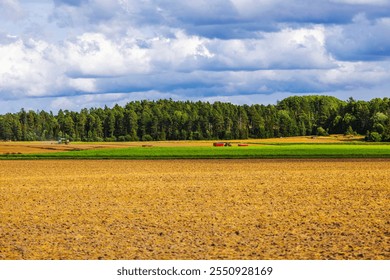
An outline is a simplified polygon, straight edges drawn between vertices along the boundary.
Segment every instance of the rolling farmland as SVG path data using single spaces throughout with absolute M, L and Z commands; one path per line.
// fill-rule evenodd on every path
M 390 201 L 390 159 L 347 159 L 339 160 L 325 159 L 267 160 L 252 159 L 238 160 L 200 160 L 36 160 L 0 161 L 0 259 L 390 259 L 390 222 L 388 217 Z
M 77 142 L 66 145 L 60 145 L 53 142 L 0 142 L 0 160 L 7 159 L 244 159 L 303 158 L 390 158 L 390 145 L 386 143 L 374 143 L 364 142 L 359 139 L 348 138 L 336 135 L 331 137 L 294 137 L 270 139 L 234 140 L 228 142 L 230 146 L 213 147 L 213 141 L 160 141 L 138 142 L 103 142 L 87 143 Z

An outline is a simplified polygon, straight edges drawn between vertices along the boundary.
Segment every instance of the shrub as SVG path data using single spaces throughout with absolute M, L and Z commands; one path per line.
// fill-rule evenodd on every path
M 343 134 L 346 135 L 352 135 L 350 136 L 355 135 L 356 135 L 356 132 L 351 128 L 353 127 L 349 126 L 348 127 L 345 133 Z
M 328 134 L 326 130 L 320 126 L 320 127 L 317 128 L 317 135 L 320 136 L 328 136 Z
M 369 136 L 369 141 L 378 142 L 380 142 L 382 139 L 381 133 L 380 135 L 378 132 L 371 132 Z
M 115 142 L 117 140 L 115 136 L 111 136 L 113 137 L 106 137 L 105 140 L 107 142 Z
M 142 136 L 142 141 L 153 141 L 153 137 L 151 135 L 147 134 L 146 134 Z

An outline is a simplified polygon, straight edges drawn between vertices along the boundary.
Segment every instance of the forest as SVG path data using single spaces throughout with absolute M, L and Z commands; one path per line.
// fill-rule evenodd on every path
M 56 115 L 51 112 L 27 110 L 22 109 L 16 113 L 8 113 L 0 116 L 0 140 L 11 141 L 36 141 L 55 140 L 59 138 L 66 138 L 72 141 L 138 141 L 171 140 L 197 140 L 216 139 L 225 140 L 234 139 L 265 138 L 312 135 L 325 136 L 329 134 L 364 135 L 366 140 L 375 142 L 390 141 L 390 98 L 375 98 L 369 101 L 360 101 L 350 98 L 346 102 L 331 96 L 313 96 L 292 96 L 277 102 L 277 105 L 236 105 L 229 103 L 218 102 L 212 103 L 199 101 L 195 102 L 166 100 L 150 101 L 144 100 L 130 102 L 123 106 L 83 109 L 79 112 L 75 112 L 67 110 L 59 110 Z

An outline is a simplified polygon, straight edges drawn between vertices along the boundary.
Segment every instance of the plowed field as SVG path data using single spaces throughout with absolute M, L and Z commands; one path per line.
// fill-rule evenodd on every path
M 7 161 L 0 161 L 0 259 L 390 259 L 390 160 L 199 160 L 117 161 L 112 160 L 100 161 L 64 160 Z

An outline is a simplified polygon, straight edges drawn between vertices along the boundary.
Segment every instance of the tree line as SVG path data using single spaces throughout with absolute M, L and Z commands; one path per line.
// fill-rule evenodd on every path
M 8 113 L 0 116 L 0 139 L 16 141 L 53 140 L 60 138 L 66 138 L 72 141 L 142 141 L 165 140 L 195 140 L 218 139 L 222 140 L 237 139 L 282 137 L 295 136 L 341 134 L 358 134 L 365 135 L 367 141 L 390 141 L 390 98 L 376 98 L 369 101 L 357 101 L 351 98 L 347 101 L 343 101 L 331 96 L 292 96 L 277 102 L 277 105 L 236 105 L 229 103 L 218 102 L 212 103 L 207 102 L 177 101 L 168 100 L 148 101 L 147 100 L 130 102 L 123 106 L 83 109 L 79 112 L 61 110 L 55 115 L 51 112 L 20 109 L 19 113 Z

